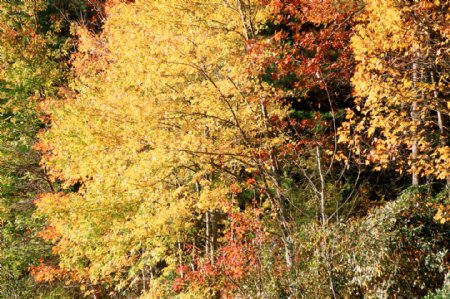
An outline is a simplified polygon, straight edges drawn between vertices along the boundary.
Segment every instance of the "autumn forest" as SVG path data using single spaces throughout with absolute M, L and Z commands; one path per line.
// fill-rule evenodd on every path
M 443 299 L 450 297 L 450 0 L 4 0 L 0 2 L 0 298 L 118 298 L 416 298 Z

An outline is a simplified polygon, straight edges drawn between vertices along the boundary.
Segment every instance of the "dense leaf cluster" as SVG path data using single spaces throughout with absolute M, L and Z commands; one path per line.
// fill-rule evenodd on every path
M 0 2 L 0 297 L 9 298 L 360 298 L 446 298 L 449 294 L 450 146 L 448 137 L 450 81 L 450 4 L 443 0 L 344 0 L 137 0 L 17 1 Z

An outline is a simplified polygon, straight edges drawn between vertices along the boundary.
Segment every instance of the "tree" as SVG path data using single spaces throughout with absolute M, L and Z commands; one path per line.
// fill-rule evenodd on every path
M 448 178 L 448 141 L 445 125 L 447 111 L 448 85 L 448 55 L 449 37 L 445 19 L 449 17 L 449 7 L 447 2 L 407 1 L 385 0 L 387 1 L 368 1 L 352 42 L 357 62 L 356 72 L 352 80 L 355 87 L 356 107 L 347 111 L 347 122 L 343 124 L 341 132 L 341 141 L 351 146 L 355 154 L 368 164 L 376 164 L 376 170 L 393 166 L 397 171 L 411 173 L 413 185 L 418 186 L 420 177 L 426 176 L 441 180 Z
M 164 268 L 164 274 L 174 272 L 177 262 L 173 244 L 185 241 L 189 230 L 195 229 L 196 215 L 202 215 L 206 222 L 205 231 L 209 231 L 212 221 L 229 197 L 229 186 L 237 179 L 245 181 L 244 175 L 258 172 L 259 150 L 283 142 L 282 138 L 275 139 L 267 134 L 267 121 L 286 112 L 276 101 L 265 103 L 264 118 L 260 114 L 260 102 L 274 94 L 266 83 L 258 86 L 238 82 L 246 79 L 240 67 L 241 55 L 245 49 L 246 35 L 242 28 L 243 9 L 252 18 L 258 18 L 256 4 L 206 1 L 194 2 L 177 0 L 173 1 L 137 1 L 133 3 L 111 3 L 107 10 L 108 18 L 103 33 L 97 36 L 80 27 L 80 53 L 74 64 L 77 77 L 75 84 L 78 96 L 63 103 L 57 101 L 52 109 L 52 128 L 43 135 L 42 149 L 49 149 L 43 162 L 53 177 L 64 181 L 66 187 L 77 185 L 77 191 L 42 197 L 38 202 L 39 211 L 47 217 L 51 228 L 54 232 L 55 250 L 61 258 L 61 267 L 95 284 L 107 283 L 119 290 L 129 286 L 137 292 L 146 288 L 146 281 Z M 216 242 L 212 231 L 203 245 L 213 261 Z M 275 183 L 268 181 L 268 189 Z

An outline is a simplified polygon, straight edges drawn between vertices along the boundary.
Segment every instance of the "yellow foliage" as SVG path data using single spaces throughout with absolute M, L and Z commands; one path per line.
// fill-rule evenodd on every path
M 399 171 L 406 168 L 419 175 L 427 175 L 431 174 L 440 179 L 447 177 L 450 173 L 447 151 L 442 151 L 449 134 L 435 123 L 439 113 L 446 116 L 449 112 L 449 107 L 441 92 L 448 89 L 448 65 L 443 64 L 434 58 L 449 59 L 450 39 L 446 33 L 447 24 L 442 18 L 442 12 L 449 13 L 449 7 L 439 2 L 427 2 L 426 9 L 420 7 L 411 2 L 400 0 L 368 0 L 352 39 L 352 46 L 357 64 L 355 73 L 352 79 L 356 98 L 356 110 L 362 115 L 356 116 L 354 110 L 347 111 L 346 121 L 340 131 L 339 142 L 350 145 L 355 153 L 365 159 L 367 164 L 380 163 L 385 166 L 392 165 Z M 442 53 L 445 48 L 448 54 Z
M 87 271 L 91 281 L 118 279 L 126 282 L 133 279 L 125 275 L 114 275 L 131 269 L 131 273 L 137 273 L 142 265 L 153 266 L 163 258 L 174 269 L 173 244 L 191 228 L 196 213 L 223 207 L 227 199 L 232 178 L 225 172 L 217 172 L 216 169 L 237 169 L 241 166 L 256 169 L 252 156 L 255 148 L 277 146 L 285 138 L 272 139 L 267 137 L 264 119 L 258 116 L 261 110 L 260 102 L 248 100 L 255 94 L 262 98 L 275 97 L 274 90 L 264 85 L 254 87 L 244 75 L 242 57 L 245 47 L 245 34 L 238 11 L 230 2 L 214 0 L 189 1 L 185 0 L 138 0 L 133 3 L 115 2 L 108 7 L 108 18 L 101 36 L 96 36 L 81 28 L 77 31 L 80 35 L 80 53 L 75 60 L 76 80 L 72 86 L 79 92 L 75 99 L 69 99 L 63 104 L 57 103 L 50 109 L 54 120 L 52 128 L 41 137 L 52 151 L 44 163 L 55 177 L 62 178 L 70 184 L 79 180 L 82 186 L 78 193 L 61 196 L 55 201 L 42 201 L 38 211 L 47 215 L 50 224 L 56 228 L 61 237 L 56 245 L 63 267 L 72 270 Z M 285 115 L 287 109 L 272 103 L 266 103 L 268 117 Z M 261 17 L 256 5 L 257 1 L 252 1 L 252 12 Z

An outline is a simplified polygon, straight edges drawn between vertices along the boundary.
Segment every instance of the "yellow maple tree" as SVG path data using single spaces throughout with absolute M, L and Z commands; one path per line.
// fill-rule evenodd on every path
M 357 65 L 353 80 L 356 108 L 347 111 L 346 118 L 340 132 L 340 141 L 352 147 L 353 153 L 360 157 L 367 164 L 375 164 L 376 169 L 392 166 L 400 172 L 408 172 L 412 174 L 413 185 L 418 185 L 420 176 L 432 176 L 438 179 L 448 179 L 450 172 L 449 148 L 447 144 L 448 134 L 443 123 L 443 116 L 448 114 L 446 95 L 449 89 L 448 76 L 448 65 L 443 61 L 448 61 L 450 39 L 447 23 L 450 14 L 448 5 L 440 1 L 369 0 L 366 5 L 364 13 L 360 17 L 360 23 L 355 29 L 355 34 L 351 40 Z
M 168 265 L 164 271 L 175 271 L 177 260 L 173 243 L 183 241 L 199 216 L 222 209 L 229 198 L 229 187 L 243 167 L 249 174 L 264 167 L 269 173 L 274 166 L 268 162 L 259 163 L 254 152 L 264 148 L 272 148 L 286 141 L 281 133 L 272 132 L 267 121 L 273 117 L 283 118 L 287 111 L 276 98 L 279 92 L 263 83 L 255 84 L 245 74 L 242 61 L 246 42 L 254 29 L 251 24 L 257 24 L 264 14 L 257 1 L 189 1 L 185 0 L 157 1 L 138 0 L 131 3 L 111 0 L 107 9 L 108 18 L 102 34 L 95 35 L 82 28 L 78 28 L 80 38 L 79 53 L 74 62 L 76 77 L 74 85 L 77 95 L 62 102 L 55 102 L 50 110 L 53 119 L 52 128 L 42 135 L 43 145 L 48 151 L 43 162 L 55 179 L 62 180 L 66 188 L 79 184 L 77 192 L 43 196 L 37 204 L 40 212 L 46 216 L 52 229 L 59 236 L 54 238 L 55 250 L 61 258 L 61 267 L 78 273 L 95 283 L 105 282 L 123 287 L 131 284 L 142 275 L 152 275 L 162 259 Z M 269 180 L 268 185 L 275 186 L 277 180 Z

